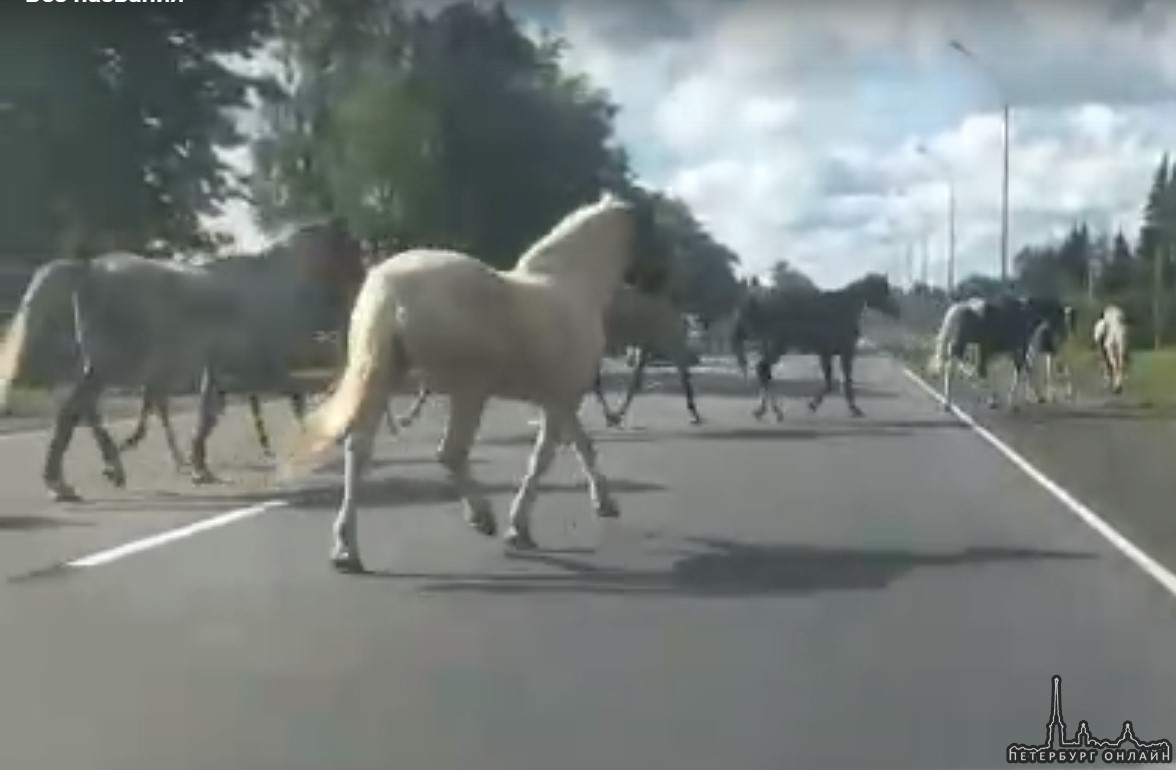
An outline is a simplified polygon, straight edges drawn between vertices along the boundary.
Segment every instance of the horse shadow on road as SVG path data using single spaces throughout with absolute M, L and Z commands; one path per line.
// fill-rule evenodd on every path
M 897 580 L 919 570 L 937 568 L 975 569 L 991 566 L 1035 562 L 1089 560 L 1097 557 L 1090 553 L 999 547 L 973 547 L 942 553 L 878 549 L 829 548 L 816 546 L 755 544 L 715 538 L 690 538 L 685 542 L 693 547 L 666 568 L 644 570 L 607 567 L 558 553 L 532 552 L 511 552 L 510 559 L 559 571 L 529 574 L 516 572 L 493 574 L 414 574 L 369 571 L 366 576 L 389 579 L 424 580 L 421 590 L 428 593 L 512 595 L 571 594 L 706 598 L 732 598 L 858 590 L 884 590 Z
M 0 516 L 0 534 L 7 532 L 26 532 L 65 528 L 84 527 L 92 526 L 92 523 L 55 517 L 36 515 L 25 515 L 11 516 Z
M 742 398 L 753 400 L 758 397 L 758 386 L 753 376 L 745 380 L 738 375 L 697 372 L 691 374 L 697 398 Z M 823 378 L 773 378 L 772 391 L 777 397 L 783 399 L 808 400 L 824 390 Z M 643 393 L 655 392 L 662 395 L 682 395 L 682 388 L 677 372 L 672 369 L 646 370 Z M 854 382 L 855 394 L 861 399 L 893 399 L 899 397 L 896 391 Z M 624 393 L 628 386 L 630 373 L 610 373 L 602 377 L 605 392 L 613 396 Z M 841 396 L 843 392 L 841 379 L 835 379 L 833 395 Z
M 445 478 L 385 477 L 364 479 L 359 492 L 359 503 L 367 512 L 378 513 L 379 509 L 445 503 L 457 503 L 461 500 L 454 484 Z M 278 499 L 286 501 L 294 508 L 327 509 L 333 510 L 339 506 L 342 494 L 341 479 L 312 483 L 292 488 L 271 488 L 255 491 L 251 490 L 215 498 L 220 504 L 228 501 L 237 506 L 245 506 Z M 661 484 L 609 477 L 610 489 L 622 494 L 666 491 L 667 487 Z M 584 495 L 587 506 L 587 482 L 582 480 L 574 483 L 541 482 L 539 486 L 540 494 L 559 493 L 578 493 Z M 483 481 L 479 484 L 486 495 L 492 497 L 496 495 L 514 496 L 519 482 Z M 184 498 L 190 501 L 194 498 L 190 495 Z
M 867 417 L 858 419 L 847 418 L 843 421 L 823 421 L 816 425 L 797 422 L 791 423 L 755 422 L 749 417 L 744 426 L 721 426 L 712 419 L 700 426 L 667 428 L 650 426 L 611 428 L 596 425 L 588 426 L 596 443 L 645 443 L 671 440 L 726 441 L 791 441 L 870 437 L 883 438 L 909 436 L 924 430 L 961 430 L 967 427 L 961 422 L 945 418 L 874 420 Z M 485 439 L 482 444 L 502 446 L 531 446 L 536 437 L 528 432 Z

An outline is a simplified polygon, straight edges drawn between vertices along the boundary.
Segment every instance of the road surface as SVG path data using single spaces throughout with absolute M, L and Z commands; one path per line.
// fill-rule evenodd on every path
M 572 455 L 561 454 L 536 505 L 535 534 L 544 551 L 520 556 L 468 530 L 432 456 L 444 403 L 438 399 L 398 446 L 385 438 L 366 497 L 360 532 L 371 577 L 343 577 L 328 568 L 329 525 L 338 500 L 337 465 L 287 491 L 272 489 L 243 414 L 231 415 L 213 441 L 213 460 L 234 484 L 198 491 L 173 477 L 155 427 L 142 453 L 128 457 L 133 492 L 115 493 L 101 485 L 89 436 L 80 436 L 71 456 L 72 479 L 91 502 L 62 508 L 44 502 L 36 482 L 44 435 L 0 438 L 5 517 L 0 522 L 0 563 L 8 582 L 0 588 L 0 767 L 27 770 L 501 769 L 968 768 L 1004 766 L 1007 744 L 1041 742 L 1049 715 L 1051 675 L 1061 674 L 1067 728 L 1087 719 L 1094 735 L 1113 739 L 1128 719 L 1141 739 L 1176 738 L 1176 606 L 1175 599 L 1025 474 L 937 407 L 887 359 L 869 355 L 859 365 L 866 419 L 852 420 L 836 396 L 814 417 L 792 398 L 787 423 L 754 423 L 746 384 L 728 373 L 699 374 L 704 428 L 689 427 L 682 400 L 661 390 L 635 401 L 628 430 L 606 432 L 593 402 L 584 411 L 622 505 L 622 520 L 604 525 L 593 517 Z M 475 472 L 491 488 L 502 520 L 533 433 L 525 407 L 499 406 L 487 418 Z M 139 551 L 107 550 L 275 497 L 290 503 Z M 289 431 L 284 407 L 269 407 L 274 435 Z M 794 377 L 810 379 L 816 366 L 804 358 L 787 364 Z M 54 569 L 78 559 L 95 566 Z

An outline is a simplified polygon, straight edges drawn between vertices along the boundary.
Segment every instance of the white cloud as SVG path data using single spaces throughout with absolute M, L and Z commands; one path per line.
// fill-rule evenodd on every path
M 998 268 L 1002 125 L 996 108 L 1002 93 L 1013 102 L 1011 139 L 1011 250 L 1058 232 L 1079 217 L 1134 229 L 1154 164 L 1176 141 L 1176 3 L 1158 0 L 848 0 L 818 4 L 802 0 L 733 0 L 681 6 L 673 25 L 636 24 L 640 6 L 569 4 L 563 15 L 576 54 L 571 62 L 614 92 L 623 108 L 622 132 L 640 161 L 644 154 L 665 160 L 653 180 L 680 193 L 718 236 L 737 250 L 752 271 L 763 271 L 778 258 L 790 259 L 823 284 L 839 284 L 869 269 L 896 269 L 901 262 L 902 238 L 887 240 L 887 233 L 916 233 L 920 223 L 933 225 L 933 260 L 941 263 L 945 249 L 946 189 L 941 166 L 949 167 L 956 182 L 959 216 L 957 275 Z M 629 23 L 647 33 L 646 45 L 614 44 L 602 30 L 626 28 Z M 947 47 L 960 35 L 984 68 Z M 916 151 L 923 143 L 932 159 Z
M 681 193 L 704 223 L 741 255 L 747 268 L 758 273 L 780 258 L 791 260 L 824 285 L 841 284 L 869 269 L 899 269 L 906 239 L 930 226 L 934 276 L 942 276 L 946 237 L 945 167 L 951 168 L 958 199 L 958 275 L 998 269 L 1002 126 L 998 110 L 1002 93 L 1012 101 L 1011 251 L 1057 232 L 1079 217 L 1121 225 L 1132 235 L 1154 165 L 1162 151 L 1176 148 L 1176 4 L 1170 0 L 903 0 L 602 0 L 598 2 L 507 0 L 518 13 L 555 25 L 573 45 L 566 62 L 608 88 L 622 108 L 617 124 L 644 181 Z M 221 221 L 253 243 L 260 239 L 245 207 L 236 204 Z M 959 37 L 983 61 L 983 68 L 947 47 Z

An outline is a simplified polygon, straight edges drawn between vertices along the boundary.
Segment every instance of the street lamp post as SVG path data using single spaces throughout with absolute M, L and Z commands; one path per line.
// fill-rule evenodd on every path
M 955 285 L 956 247 L 956 197 L 954 179 L 954 175 L 951 168 L 945 163 L 929 152 L 925 145 L 920 144 L 916 148 L 918 152 L 937 166 L 943 175 L 948 188 L 948 244 L 946 289 L 949 296 L 953 293 Z
M 988 79 L 1001 98 L 1003 127 L 1002 134 L 1002 187 L 1001 210 L 1001 280 L 1006 283 L 1008 279 L 1009 247 L 1009 206 L 1010 108 L 1009 101 L 999 82 L 975 54 L 962 43 L 953 39 L 949 44 L 951 48 L 970 60 Z

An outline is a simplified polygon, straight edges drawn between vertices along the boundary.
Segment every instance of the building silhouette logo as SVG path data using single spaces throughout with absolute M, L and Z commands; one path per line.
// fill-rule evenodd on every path
M 1120 735 L 1114 739 L 1102 739 L 1094 737 L 1086 720 L 1080 721 L 1073 739 L 1068 736 L 1062 710 L 1061 691 L 1061 677 L 1055 674 L 1052 678 L 1052 704 L 1044 743 L 1039 745 L 1009 744 L 1006 753 L 1006 761 L 1010 764 L 1092 764 L 1098 762 L 1108 764 L 1173 764 L 1173 743 L 1168 739 L 1145 741 L 1136 736 L 1132 721 L 1124 721 Z

